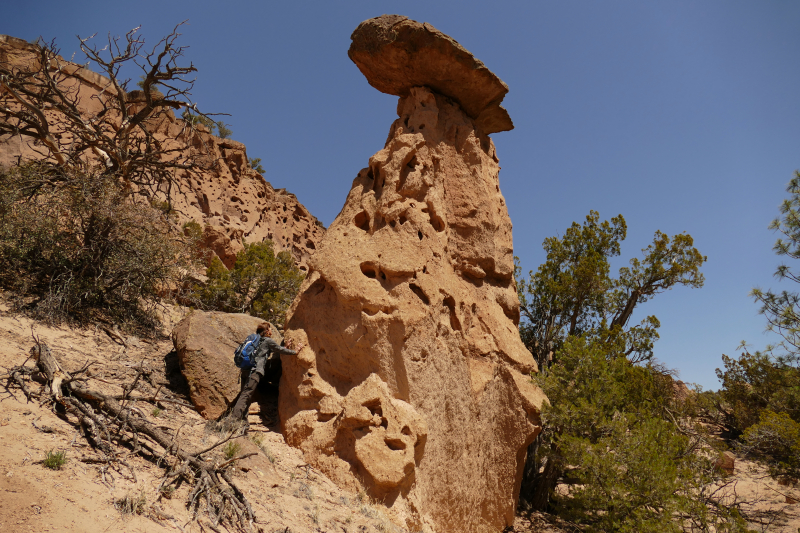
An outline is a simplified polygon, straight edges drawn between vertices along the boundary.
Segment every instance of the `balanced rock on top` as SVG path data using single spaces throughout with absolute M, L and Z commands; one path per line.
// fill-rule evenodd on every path
M 506 86 L 456 42 L 432 28 L 401 17 L 385 16 L 362 23 L 353 35 L 351 56 L 375 87 L 388 87 L 388 80 L 401 80 L 391 89 L 401 95 L 385 148 L 374 155 L 355 178 L 344 206 L 311 258 L 308 275 L 287 317 L 286 337 L 308 345 L 296 356 L 284 357 L 279 409 L 286 442 L 302 450 L 307 460 L 341 486 L 366 492 L 389 507 L 394 520 L 413 531 L 428 525 L 439 533 L 500 531 L 513 521 L 527 447 L 541 429 L 540 410 L 546 396 L 529 379 L 537 366 L 518 334 L 519 304 L 514 284 L 511 223 L 499 185 L 499 167 L 494 145 L 479 121 L 497 111 Z M 483 96 L 496 83 L 502 84 L 497 97 Z M 460 89 L 451 80 L 465 80 Z M 469 88 L 480 94 L 471 99 Z
M 420 23 L 399 15 L 383 15 L 361 23 L 351 36 L 352 42 L 348 55 L 366 77 L 370 85 L 382 92 L 403 97 L 409 96 L 412 87 L 425 86 L 442 95 L 452 98 L 485 134 L 511 130 L 513 125 L 508 113 L 500 104 L 508 90 L 508 86 L 481 62 L 455 40 L 426 23 Z

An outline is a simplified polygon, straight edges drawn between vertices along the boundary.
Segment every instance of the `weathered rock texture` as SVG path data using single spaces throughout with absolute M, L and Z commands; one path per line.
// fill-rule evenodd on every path
M 215 419 L 227 409 L 236 398 L 240 390 L 240 372 L 233 362 L 233 354 L 238 345 L 250 334 L 255 332 L 262 319 L 245 314 L 193 311 L 182 320 L 173 330 L 172 338 L 182 372 L 189 385 L 191 402 L 205 419 Z M 273 338 L 279 343 L 283 340 L 277 328 L 273 328 Z
M 428 23 L 420 23 L 399 15 L 385 15 L 362 22 L 351 36 L 352 44 L 348 53 L 372 86 L 382 92 L 403 97 L 407 97 L 414 86 L 426 86 L 438 93 L 454 99 L 485 134 L 489 134 L 513 129 L 513 124 L 507 112 L 500 104 L 508 90 L 508 86 L 455 40 L 439 31 Z
M 428 523 L 439 533 L 497 531 L 512 523 L 528 444 L 540 430 L 540 407 L 547 399 L 528 377 L 537 366 L 518 335 L 519 304 L 514 286 L 511 224 L 498 182 L 499 166 L 492 141 L 456 102 L 425 87 L 414 87 L 398 103 L 398 119 L 392 124 L 385 148 L 373 156 L 354 181 L 342 211 L 327 232 L 311 261 L 309 275 L 290 311 L 285 336 L 308 344 L 296 357 L 284 357 L 279 407 L 286 442 L 303 450 L 306 458 L 340 485 L 356 489 L 363 485 L 371 496 L 390 505 L 395 519 L 413 531 Z
M 249 167 L 245 144 L 236 141 L 213 136 L 202 126 L 191 128 L 170 111 L 162 118 L 150 120 L 148 126 L 165 148 L 184 147 L 205 161 L 208 169 L 195 176 L 184 176 L 179 191 L 173 191 L 173 204 L 181 223 L 193 220 L 204 226 L 204 243 L 228 268 L 232 267 L 236 253 L 243 248 L 243 238 L 252 243 L 272 239 L 276 251 L 289 250 L 301 269 L 306 271 L 308 259 L 324 234 L 324 227 L 292 194 L 283 189 L 275 189 L 256 172 Z M 64 60 L 60 67 L 74 74 L 79 82 L 80 107 L 88 116 L 101 110 L 100 105 L 92 96 L 107 90 L 109 83 L 108 78 Z M 35 63 L 30 44 L 23 40 L 0 34 L 0 62 L 22 66 Z M 41 157 L 28 142 L 19 137 L 0 140 L 0 168 L 17 164 L 18 160 L 37 159 Z M 131 106 L 137 106 L 135 95 L 141 91 L 134 91 L 128 95 Z

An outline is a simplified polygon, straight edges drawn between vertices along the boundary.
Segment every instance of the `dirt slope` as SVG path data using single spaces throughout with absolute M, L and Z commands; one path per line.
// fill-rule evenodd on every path
M 197 522 L 186 508 L 187 486 L 180 487 L 169 499 L 157 492 L 163 470 L 156 463 L 136 456 L 128 450 L 126 459 L 136 477 L 125 467 L 118 470 L 94 462 L 98 457 L 75 427 L 60 418 L 49 407 L 27 402 L 19 390 L 0 388 L 0 530 L 4 532 L 154 532 L 169 531 L 202 532 L 215 531 L 201 509 Z M 254 531 L 275 532 L 404 532 L 386 519 L 385 508 L 363 495 L 342 491 L 319 472 L 305 464 L 299 451 L 286 445 L 277 428 L 277 395 L 266 393 L 251 407 L 249 436 L 236 439 L 242 454 L 253 451 L 259 454 L 240 462 L 234 477 L 252 503 L 257 519 Z M 139 364 L 149 371 L 149 377 L 137 390 L 144 394 L 154 394 L 159 387 L 159 414 L 151 403 L 138 402 L 141 414 L 173 433 L 180 428 L 179 441 L 190 449 L 212 445 L 220 436 L 206 431 L 206 423 L 193 409 L 184 407 L 183 382 L 177 367 L 170 340 L 166 337 L 153 341 L 128 338 L 128 349 L 117 343 L 101 328 L 85 330 L 48 327 L 10 313 L 4 299 L 0 303 L 0 367 L 6 368 L 23 363 L 33 342 L 31 332 L 49 345 L 70 371 L 94 361 L 89 382 L 94 387 L 120 391 L 121 384 L 129 382 Z M 65 451 L 69 462 L 60 470 L 49 470 L 40 463 L 49 450 Z M 181 316 L 180 309 L 170 309 L 165 318 L 167 331 Z M 140 515 L 120 512 L 126 502 L 141 502 Z M 215 451 L 218 462 L 225 461 L 222 451 Z

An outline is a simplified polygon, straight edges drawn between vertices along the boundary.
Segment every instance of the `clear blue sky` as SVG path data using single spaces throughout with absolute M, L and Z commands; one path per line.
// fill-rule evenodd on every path
M 67 58 L 78 48 L 76 36 L 120 34 L 138 25 L 152 44 L 181 20 L 190 19 L 181 41 L 190 47 L 186 56 L 199 68 L 195 99 L 205 111 L 227 112 L 234 138 L 247 144 L 249 156 L 262 158 L 268 181 L 291 190 L 326 226 L 339 214 L 353 177 L 382 146 L 395 113 L 396 98 L 374 91 L 346 55 L 352 30 L 364 19 L 390 12 L 429 22 L 458 40 L 511 87 L 505 103 L 517 128 L 493 136 L 502 165 L 501 184 L 514 226 L 515 251 L 527 272 L 545 260 L 541 243 L 595 209 L 605 218 L 624 214 L 630 233 L 622 248 L 625 261 L 651 242 L 654 231 L 690 233 L 707 260 L 704 289 L 677 288 L 641 306 L 633 320 L 655 313 L 663 324 L 655 355 L 688 381 L 716 389 L 715 367 L 744 339 L 759 349 L 772 339 L 763 334 L 764 322 L 747 292 L 754 286 L 782 288 L 771 276 L 779 260 L 771 251 L 776 236 L 766 229 L 785 194 L 784 189 L 800 161 L 800 1 L 672 0 L 667 2 L 615 1 L 422 2 L 338 1 L 302 2 L 186 1 L 89 2 L 14 2 L 2 8 L 0 32 L 22 38 L 55 38 Z

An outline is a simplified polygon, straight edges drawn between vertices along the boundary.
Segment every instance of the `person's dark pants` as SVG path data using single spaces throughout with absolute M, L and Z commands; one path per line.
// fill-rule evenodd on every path
M 236 402 L 229 416 L 233 420 L 239 420 L 244 419 L 249 408 L 253 394 L 254 394 L 263 375 L 263 369 L 257 369 L 250 370 L 244 370 L 242 373 L 242 389 Z
M 244 419 L 251 403 L 253 395 L 266 374 L 266 381 L 274 386 L 278 385 L 282 372 L 282 367 L 280 357 L 274 357 L 267 361 L 260 361 L 256 368 L 242 371 L 242 388 L 238 398 L 235 403 L 233 408 L 228 416 L 233 420 L 237 420 Z

